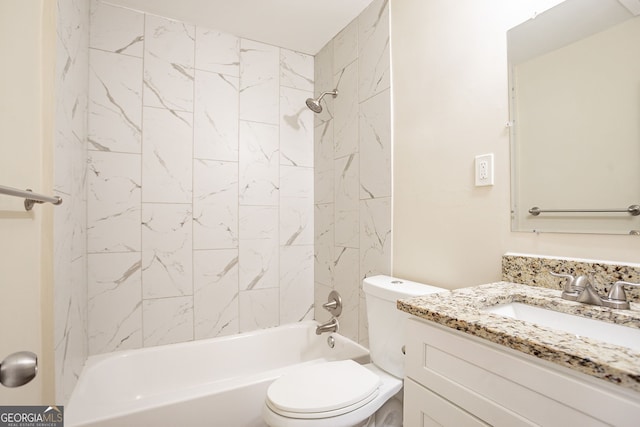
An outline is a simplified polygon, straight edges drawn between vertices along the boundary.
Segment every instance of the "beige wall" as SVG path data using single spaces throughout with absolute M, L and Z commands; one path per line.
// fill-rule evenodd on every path
M 20 188 L 31 188 L 36 192 L 51 193 L 52 88 L 51 81 L 53 58 L 46 46 L 48 40 L 55 39 L 55 27 L 52 21 L 54 9 L 48 1 L 3 0 L 0 4 L 0 53 L 4 65 L 0 69 L 0 184 Z M 0 401 L 4 404 L 30 404 L 51 403 L 53 386 L 51 323 L 51 267 L 52 205 L 36 206 L 29 214 L 23 209 L 23 199 L 0 196 L 0 270 L 2 274 L 2 296 L 0 303 L 0 359 L 16 351 L 27 350 L 35 352 L 39 358 L 39 372 L 35 380 L 23 387 L 12 389 L 0 387 Z
M 632 236 L 514 233 L 510 231 L 509 137 L 505 125 L 509 118 L 507 89 L 506 30 L 559 2 L 555 0 L 486 0 L 393 0 L 391 4 L 391 31 L 394 131 L 394 236 L 393 267 L 394 275 L 450 288 L 462 287 L 500 279 L 500 256 L 508 251 L 559 256 L 571 256 L 637 263 L 640 252 L 640 239 Z M 474 155 L 495 153 L 495 185 L 491 187 L 473 187 Z

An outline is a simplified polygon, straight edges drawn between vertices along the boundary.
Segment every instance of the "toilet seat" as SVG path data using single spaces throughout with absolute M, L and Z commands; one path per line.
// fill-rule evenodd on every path
M 286 417 L 304 419 L 312 419 L 334 417 L 357 409 L 372 401 L 377 397 L 380 384 L 380 377 L 352 360 L 343 360 L 307 366 L 283 376 L 274 382 L 267 391 L 266 405 L 274 412 Z
M 360 367 L 371 372 L 379 379 L 380 383 L 370 401 L 364 400 L 344 408 L 342 415 L 333 415 L 329 412 L 319 412 L 315 414 L 316 418 L 303 418 L 304 414 L 274 409 L 267 396 L 263 408 L 263 419 L 266 424 L 273 427 L 351 427 L 364 421 L 377 411 L 380 407 L 402 389 L 402 379 L 393 376 L 370 363 L 366 365 L 359 365 L 353 371 L 360 371 Z M 340 379 L 337 386 L 333 385 L 330 389 L 334 390 L 349 382 L 350 373 L 348 377 Z M 310 368 L 307 366 L 286 375 L 294 375 L 299 376 L 301 371 Z M 330 388 L 326 380 L 321 383 L 321 388 L 326 389 Z M 321 362 L 322 366 L 334 362 Z M 299 391 L 292 392 L 294 395 Z

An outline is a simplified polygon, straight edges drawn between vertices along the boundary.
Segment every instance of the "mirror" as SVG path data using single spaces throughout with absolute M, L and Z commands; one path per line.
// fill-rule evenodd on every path
M 636 212 L 633 205 L 640 205 L 640 17 L 640 0 L 567 0 L 507 32 L 509 72 L 512 184 L 512 231 L 626 234 L 640 234 L 640 210 Z M 544 212 L 548 210 L 593 210 L 597 212 Z M 543 211 L 538 216 L 529 212 L 536 206 Z M 619 212 L 600 212 L 613 209 Z

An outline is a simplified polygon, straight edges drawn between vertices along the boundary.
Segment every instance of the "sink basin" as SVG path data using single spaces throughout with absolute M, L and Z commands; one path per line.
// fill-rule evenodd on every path
M 555 311 L 522 303 L 514 302 L 487 307 L 483 311 L 532 323 L 573 334 L 578 338 L 585 337 L 632 349 L 640 352 L 640 329 L 620 325 Z

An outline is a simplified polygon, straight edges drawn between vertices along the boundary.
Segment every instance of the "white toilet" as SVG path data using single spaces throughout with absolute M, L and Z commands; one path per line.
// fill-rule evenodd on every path
M 404 322 L 409 315 L 396 309 L 396 301 L 399 299 L 445 291 L 440 288 L 385 276 L 375 276 L 364 279 L 363 287 L 366 297 L 371 363 L 363 366 L 351 360 L 321 363 L 303 367 L 278 379 L 269 387 L 263 410 L 263 419 L 270 427 L 350 427 L 364 425 L 402 425 L 402 407 L 400 402 L 392 398 L 402 390 L 404 373 Z M 370 416 L 375 414 L 375 419 L 385 418 L 392 421 L 374 424 Z

